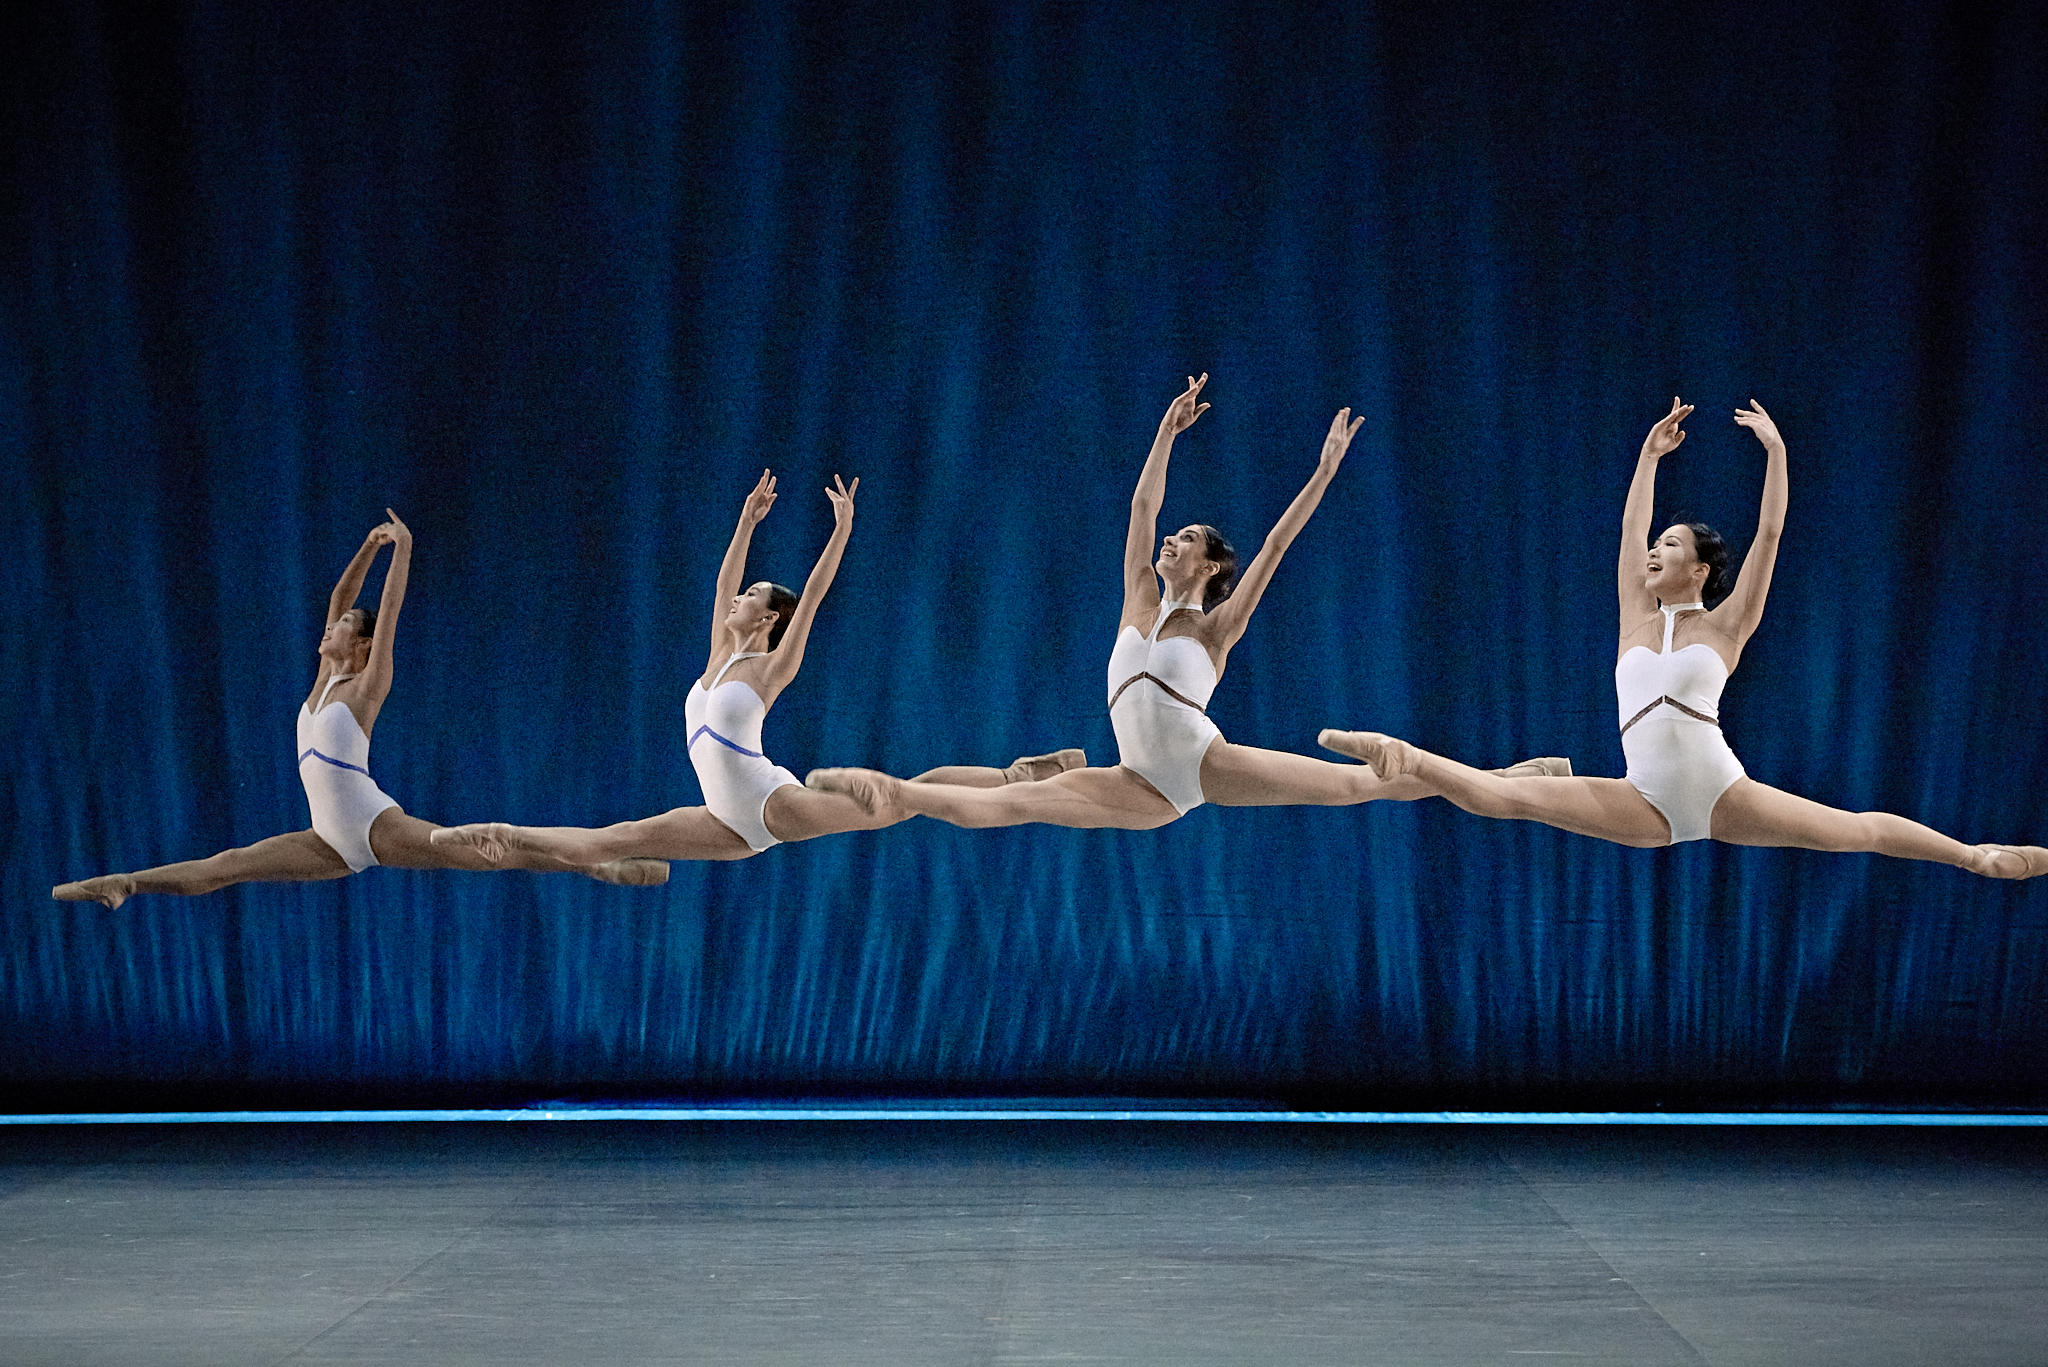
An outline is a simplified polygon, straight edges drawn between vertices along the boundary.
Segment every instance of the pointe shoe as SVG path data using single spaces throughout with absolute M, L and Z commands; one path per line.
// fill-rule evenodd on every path
M 869 815 L 875 814 L 880 804 L 879 786 L 875 781 L 879 776 L 873 771 L 856 768 L 822 768 L 809 771 L 804 786 L 818 791 L 833 792 L 849 797 Z
M 592 877 L 607 883 L 624 886 L 652 886 L 666 884 L 670 877 L 669 861 L 649 858 L 623 858 L 592 866 L 585 870 Z
M 438 845 L 466 846 L 474 849 L 491 864 L 501 863 L 515 844 L 510 835 L 511 827 L 504 823 L 477 823 L 460 826 L 438 828 L 428 834 L 430 843 Z
M 1388 780 L 1401 775 L 1414 773 L 1419 767 L 1421 757 L 1408 743 L 1382 733 L 1325 729 L 1319 733 L 1318 743 L 1333 751 L 1367 762 L 1381 780 Z
M 1571 761 L 1565 757 L 1535 757 L 1492 771 L 1497 775 L 1511 777 L 1568 777 L 1573 775 Z
M 2020 861 L 2021 871 L 2014 873 L 2000 872 L 1996 866 L 1977 870 L 1989 877 L 2015 880 L 2034 877 L 2048 872 L 2048 850 L 2041 847 L 2023 846 L 1983 843 L 1975 848 L 1990 852 L 1993 857 L 2000 854 L 2008 855 Z
M 110 910 L 118 908 L 134 892 L 125 875 L 105 875 L 53 886 L 52 899 L 66 901 L 97 901 Z
M 1018 758 L 1003 770 L 1005 784 L 1043 780 L 1075 768 L 1084 767 L 1087 762 L 1085 751 L 1078 748 L 1067 748 L 1045 754 Z

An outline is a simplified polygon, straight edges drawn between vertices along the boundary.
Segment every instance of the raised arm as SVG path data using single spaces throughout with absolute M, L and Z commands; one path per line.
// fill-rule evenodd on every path
M 1337 412 L 1325 437 L 1316 470 L 1273 527 L 1256 556 L 1242 574 L 1230 596 L 1209 615 L 1217 647 L 1226 653 L 1242 636 L 1250 618 L 1285 553 L 1316 508 L 1364 419 L 1352 419 L 1348 407 Z
M 1617 566 L 1617 583 L 1621 632 L 1627 632 L 1639 618 L 1656 611 L 1656 599 L 1644 586 L 1653 512 L 1657 461 L 1681 445 L 1686 435 L 1679 425 L 1694 410 L 1674 396 L 1672 410 L 1651 428 L 1644 441 L 1624 506 Z
M 331 594 L 326 625 L 331 626 L 347 611 L 352 608 L 363 587 L 369 568 L 381 547 L 392 539 L 389 524 L 380 524 L 367 534 L 364 542 L 352 558 Z
M 778 692 L 795 678 L 801 667 L 809 632 L 818 607 L 833 582 L 852 528 L 859 478 L 849 486 L 835 474 L 833 485 L 824 490 L 832 505 L 836 525 L 807 580 L 791 619 L 767 663 L 767 690 L 763 700 L 771 706 Z
M 744 500 L 737 526 L 719 570 L 710 622 L 707 673 L 722 664 L 730 649 L 724 626 L 734 598 L 740 591 L 753 529 L 765 516 L 775 500 L 775 478 L 765 468 L 757 483 Z
M 1209 376 L 1205 373 L 1198 378 L 1190 378 L 1188 388 L 1174 400 L 1162 418 L 1133 495 L 1124 559 L 1124 596 L 1123 615 L 1126 620 L 1149 619 L 1156 611 L 1160 600 L 1154 565 L 1157 519 L 1163 500 L 1166 476 L 1174 438 L 1193 424 L 1210 405 L 1198 399 Z
M 394 642 L 408 584 L 412 537 L 409 528 L 388 507 L 386 528 L 393 548 L 392 559 L 387 567 L 368 661 L 357 687 L 358 717 L 365 730 L 369 729 L 392 684 L 394 669 Z
M 1767 464 L 1757 532 L 1728 598 L 1715 613 L 1728 615 L 1728 628 L 1739 644 L 1745 644 L 1760 622 L 1772 578 L 1782 534 L 1788 498 L 1786 448 L 1771 417 L 1752 399 L 1749 408 L 1735 411 L 1735 422 L 1752 430 L 1767 450 Z

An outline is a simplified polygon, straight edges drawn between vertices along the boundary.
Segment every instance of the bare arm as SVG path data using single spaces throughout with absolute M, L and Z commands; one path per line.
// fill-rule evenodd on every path
M 360 593 L 369 569 L 380 547 L 390 540 L 387 526 L 381 524 L 367 535 L 365 541 L 352 558 L 331 594 L 326 625 L 331 626 L 346 612 L 351 609 Z
M 707 672 L 719 666 L 729 652 L 724 625 L 733 599 L 740 591 L 753 529 L 766 515 L 775 500 L 775 477 L 766 469 L 744 501 L 737 526 L 719 570 L 710 624 Z
M 1624 508 L 1618 558 L 1617 583 L 1621 632 L 1627 632 L 1639 618 L 1655 611 L 1656 600 L 1644 586 L 1647 553 L 1654 508 L 1654 488 L 1658 460 L 1681 445 L 1686 435 L 1679 425 L 1694 410 L 1674 396 L 1672 410 L 1654 425 L 1644 440 Z
M 1160 599 L 1153 565 L 1157 518 L 1162 504 L 1167 470 L 1174 438 L 1193 424 L 1210 405 L 1199 401 L 1199 396 L 1208 379 L 1207 374 L 1190 379 L 1188 388 L 1172 402 L 1161 422 L 1134 492 L 1124 558 L 1124 619 L 1148 619 L 1157 609 Z
M 1211 629 L 1219 633 L 1214 645 L 1225 653 L 1242 637 L 1250 618 L 1284 554 L 1313 513 L 1338 468 L 1363 418 L 1351 419 L 1349 407 L 1337 412 L 1326 436 L 1315 472 L 1283 513 L 1242 575 L 1231 595 L 1210 614 Z
M 1786 448 L 1770 416 L 1752 399 L 1749 409 L 1737 409 L 1734 421 L 1753 430 L 1767 451 L 1767 467 L 1756 535 L 1727 601 L 1716 609 L 1715 616 L 1729 615 L 1728 629 L 1739 645 L 1745 644 L 1760 623 L 1772 577 L 1782 534 L 1788 499 Z
M 835 474 L 833 486 L 828 486 L 825 492 L 833 507 L 835 526 L 804 587 L 789 624 L 767 662 L 765 702 L 771 706 L 776 695 L 794 679 L 801 667 L 809 632 L 818 607 L 835 578 L 852 528 L 858 477 L 848 486 Z
M 394 641 L 408 583 L 412 540 L 410 530 L 394 512 L 387 508 L 389 534 L 394 551 L 384 581 L 368 661 L 356 687 L 354 710 L 367 733 L 392 685 L 394 670 Z

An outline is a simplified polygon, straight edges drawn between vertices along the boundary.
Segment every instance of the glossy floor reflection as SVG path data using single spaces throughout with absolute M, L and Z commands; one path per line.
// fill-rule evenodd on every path
M 8 1364 L 619 1363 L 1416 1363 L 2041 1363 L 2048 1334 L 2048 1141 L 2037 1131 L 1618 1130 L 1003 1123 L 565 1124 L 39 1128 L 0 1132 L 0 1361 Z

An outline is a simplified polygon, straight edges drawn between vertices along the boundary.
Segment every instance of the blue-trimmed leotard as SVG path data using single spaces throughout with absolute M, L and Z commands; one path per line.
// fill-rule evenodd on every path
M 345 702 L 327 702 L 334 686 L 356 675 L 333 675 L 314 706 L 302 706 L 296 720 L 298 768 L 307 795 L 313 831 L 342 857 L 353 873 L 378 864 L 370 843 L 370 827 L 384 810 L 400 805 L 380 789 L 366 769 L 370 742 Z
M 714 817 L 740 835 L 756 853 L 780 842 L 765 827 L 765 803 L 775 790 L 786 785 L 802 786 L 791 772 L 768 761 L 761 751 L 761 731 L 767 708 L 763 700 L 751 685 L 739 680 L 721 682 L 727 670 L 740 660 L 759 657 L 767 652 L 736 652 L 714 676 L 709 690 L 698 680 L 686 698 L 687 749 L 702 790 L 706 806 Z

